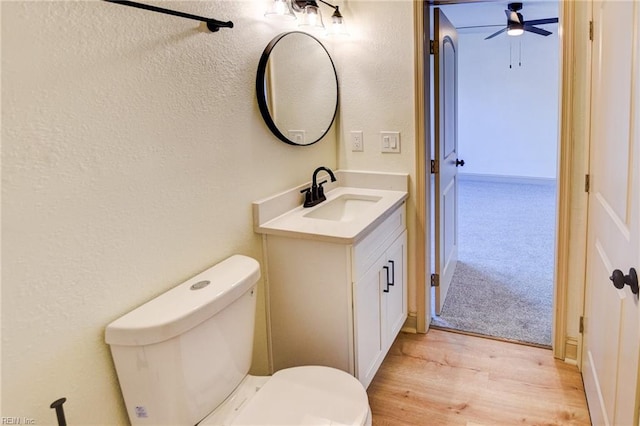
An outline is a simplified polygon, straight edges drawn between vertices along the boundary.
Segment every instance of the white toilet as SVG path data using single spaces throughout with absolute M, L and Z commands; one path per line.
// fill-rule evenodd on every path
M 345 372 L 330 367 L 306 366 L 284 369 L 269 377 L 247 375 L 251 364 L 256 298 L 255 286 L 260 276 L 259 262 L 246 256 L 235 255 L 190 279 L 111 323 L 106 328 L 105 339 L 110 347 L 130 421 L 135 425 L 340 425 L 371 425 L 371 416 L 366 391 L 357 379 Z

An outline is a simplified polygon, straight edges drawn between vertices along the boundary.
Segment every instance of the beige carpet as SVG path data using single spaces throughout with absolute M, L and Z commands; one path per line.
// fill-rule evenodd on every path
M 507 339 L 542 345 L 551 345 L 555 219 L 555 183 L 528 184 L 469 181 L 461 179 L 459 186 L 459 261 L 441 315 L 432 320 L 432 325 Z

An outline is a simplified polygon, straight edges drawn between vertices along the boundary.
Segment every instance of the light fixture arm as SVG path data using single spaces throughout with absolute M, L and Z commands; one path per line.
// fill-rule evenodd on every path
M 323 0 L 317 0 L 324 4 L 334 9 L 334 13 L 332 14 L 332 18 L 338 18 L 338 21 L 341 22 L 343 17 L 341 13 L 340 14 L 339 6 L 335 6 Z
M 317 0 L 324 4 L 330 7 L 331 7 L 336 10 L 338 9 L 338 6 L 335 6 L 323 0 Z

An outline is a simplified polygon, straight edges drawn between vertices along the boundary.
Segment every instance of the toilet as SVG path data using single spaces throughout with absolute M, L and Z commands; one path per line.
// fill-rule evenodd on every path
M 261 273 L 258 262 L 250 257 L 234 255 L 179 285 L 114 321 L 106 327 L 105 340 L 109 344 L 129 418 L 133 425 L 276 425 L 371 425 L 371 414 L 365 389 L 356 378 L 343 371 L 323 366 L 302 366 L 283 369 L 270 376 L 254 376 L 247 374 L 251 365 L 256 299 L 256 285 Z

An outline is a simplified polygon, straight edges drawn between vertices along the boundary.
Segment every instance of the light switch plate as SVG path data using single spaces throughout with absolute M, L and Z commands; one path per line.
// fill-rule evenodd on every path
M 298 144 L 304 144 L 305 142 L 305 130 L 288 130 L 288 139 Z
M 380 131 L 381 139 L 381 153 L 400 153 L 400 132 L 396 131 Z

